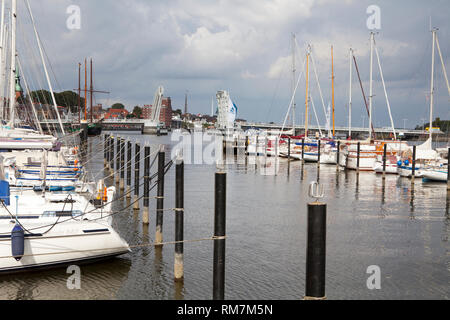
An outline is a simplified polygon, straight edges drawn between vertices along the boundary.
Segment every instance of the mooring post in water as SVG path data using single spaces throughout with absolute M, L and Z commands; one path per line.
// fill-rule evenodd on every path
M 387 154 L 387 144 L 384 144 L 383 159 L 383 180 L 385 180 L 386 176 L 386 170 Z
M 447 173 L 447 190 L 450 190 L 450 148 L 448 148 L 448 152 L 447 156 L 448 160 Z
M 108 137 L 105 133 L 103 136 L 103 138 L 104 144 L 103 142 L 104 149 L 103 147 L 104 155 L 104 167 L 106 170 L 107 166 L 107 149 Z
M 175 252 L 174 269 L 174 273 L 175 281 L 183 281 L 184 277 L 184 243 L 183 245 L 184 237 L 184 164 L 183 157 L 179 154 L 176 160 L 176 172 L 175 211 Z
M 415 180 L 416 164 L 416 146 L 413 146 L 413 150 L 412 163 L 412 170 L 411 183 L 414 184 L 415 184 Z
M 127 199 L 131 199 L 132 187 L 131 189 L 132 176 L 131 178 L 132 172 L 132 144 L 130 140 L 128 140 L 127 147 L 127 188 L 126 197 Z
M 112 135 L 110 135 L 109 140 L 109 147 L 108 151 L 109 155 L 109 169 L 111 174 L 114 173 L 114 136 Z
M 337 163 L 336 167 L 337 171 L 339 171 L 340 163 L 340 147 L 341 143 L 342 142 L 338 141 L 337 146 L 337 150 L 336 159 Z
M 156 228 L 155 241 L 156 245 L 161 245 L 163 241 L 163 223 L 164 201 L 164 194 L 165 162 L 165 155 L 164 146 L 161 146 L 158 157 L 158 172 L 157 195 L 157 201 L 156 224 Z
M 288 161 L 290 164 L 291 158 L 291 138 L 289 138 L 288 141 Z
M 118 186 L 120 179 L 120 137 L 116 137 L 116 153 L 114 157 L 116 160 L 116 164 L 115 177 L 116 183 Z
M 125 139 L 121 139 L 121 156 L 120 154 L 121 159 L 120 178 L 120 182 L 119 186 L 121 191 L 125 190 L 125 165 L 126 167 L 125 158 L 125 146 L 126 144 Z
M 111 135 L 108 135 L 107 146 L 107 167 L 108 171 L 111 171 L 111 151 L 110 153 L 111 149 Z
M 318 162 L 318 167 L 320 167 L 321 157 L 321 141 L 319 138 L 318 143 L 318 160 L 317 164 Z
M 361 172 L 360 171 L 360 158 L 361 144 L 362 143 L 358 142 L 357 149 L 357 173 Z
M 304 158 L 305 152 L 305 140 L 303 137 L 302 142 L 302 161 L 304 164 L 305 160 L 305 156 Z
M 308 204 L 307 231 L 307 242 L 306 265 L 306 281 L 305 300 L 325 300 L 326 298 L 325 290 L 326 258 L 326 233 L 327 229 L 326 225 L 327 215 L 327 205 L 318 201 L 323 197 L 323 188 L 317 183 L 312 183 L 310 187 L 310 196 L 316 199 L 316 201 Z
M 143 209 L 143 219 L 142 217 L 143 224 L 148 225 L 149 223 L 149 202 L 150 180 L 150 147 L 145 145 L 144 158 L 144 193 L 143 204 L 144 208 Z
M 139 210 L 139 191 L 140 185 L 139 181 L 140 175 L 140 157 L 141 159 L 140 150 L 140 144 L 136 142 L 135 147 L 135 172 L 134 179 L 135 177 L 134 185 L 135 183 L 134 190 L 134 210 Z
M 215 208 L 214 231 L 214 253 L 213 276 L 213 300 L 224 300 L 225 286 L 225 263 L 226 241 L 226 190 L 227 176 L 225 172 L 217 172 L 215 176 Z

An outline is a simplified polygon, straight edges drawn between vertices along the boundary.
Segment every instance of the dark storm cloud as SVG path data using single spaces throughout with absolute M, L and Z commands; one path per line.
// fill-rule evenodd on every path
M 222 1 L 190 1 L 98 0 L 94 1 L 42 0 L 30 0 L 40 32 L 60 85 L 61 89 L 73 89 L 77 84 L 77 64 L 87 57 L 94 58 L 96 88 L 111 91 L 110 97 L 97 96 L 97 100 L 106 104 L 121 101 L 131 109 L 134 105 L 151 103 L 157 86 L 162 84 L 173 99 L 174 107 L 181 107 L 187 89 L 190 93 L 191 112 L 209 113 L 212 98 L 217 90 L 228 89 L 239 106 L 240 116 L 249 120 L 270 121 L 282 121 L 287 110 L 291 92 L 290 57 L 290 36 L 295 31 L 300 48 L 307 42 L 313 45 L 321 83 L 327 105 L 331 95 L 331 44 L 335 49 L 337 123 L 346 124 L 346 109 L 348 98 L 348 47 L 355 48 L 366 91 L 368 91 L 369 65 L 369 32 L 366 26 L 366 8 L 373 3 L 381 8 L 382 23 L 380 32 L 376 37 L 396 126 L 403 126 L 403 118 L 411 126 L 420 122 L 428 113 L 427 95 L 430 89 L 431 47 L 431 34 L 429 30 L 429 16 L 439 29 L 439 39 L 447 69 L 450 64 L 450 35 L 448 18 L 450 11 L 447 1 L 331 1 L 324 0 Z M 436 116 L 450 118 L 449 98 L 438 60 L 436 60 L 437 95 Z M 389 125 L 384 96 L 377 69 L 375 69 L 375 125 L 385 126 Z M 81 30 L 67 30 L 67 7 L 72 4 L 80 6 L 82 19 Z M 364 114 L 359 84 L 354 81 L 354 125 L 360 125 Z M 23 2 L 19 1 L 24 33 L 29 33 L 29 24 Z M 298 119 L 301 115 L 304 101 L 304 81 L 297 95 Z M 18 33 L 19 50 L 27 51 L 28 47 Z M 319 97 L 314 95 L 320 118 L 324 119 Z M 25 58 L 29 66 L 38 65 L 36 59 Z M 304 62 L 303 51 L 297 64 Z M 33 39 L 30 33 L 28 43 Z

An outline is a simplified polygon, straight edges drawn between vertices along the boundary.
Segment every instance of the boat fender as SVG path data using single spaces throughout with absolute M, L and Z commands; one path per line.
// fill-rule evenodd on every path
M 402 161 L 398 161 L 397 163 L 398 167 L 401 167 L 402 165 Z
M 407 160 L 405 160 L 404 163 L 407 167 L 409 165 L 409 161 Z
M 11 236 L 12 252 L 12 256 L 17 260 L 15 261 L 20 261 L 22 258 L 24 254 L 24 246 L 25 236 L 23 228 L 18 224 L 16 224 L 12 231 Z

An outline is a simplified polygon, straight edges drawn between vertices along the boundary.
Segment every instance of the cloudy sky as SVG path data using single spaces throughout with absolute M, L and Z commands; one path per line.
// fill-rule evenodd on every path
M 369 35 L 366 8 L 376 4 L 381 10 L 381 27 L 376 39 L 396 127 L 413 127 L 429 117 L 429 101 L 432 39 L 430 29 L 430 16 L 432 25 L 439 28 L 438 35 L 446 67 L 450 72 L 450 5 L 448 0 L 417 1 L 305 0 L 168 0 L 164 1 L 142 0 L 29 0 L 43 41 L 56 78 L 55 91 L 77 88 L 78 64 L 86 57 L 94 59 L 96 89 L 110 91 L 109 95 L 96 95 L 96 101 L 108 105 L 122 101 L 130 110 L 136 105 L 151 104 L 158 85 L 164 85 L 166 95 L 172 98 L 174 108 L 183 108 L 185 92 L 189 92 L 189 111 L 195 113 L 210 113 L 212 99 L 218 90 L 228 90 L 239 109 L 239 117 L 250 121 L 283 122 L 290 101 L 292 88 L 292 34 L 295 33 L 299 47 L 296 54 L 299 71 L 305 60 L 305 44 L 311 44 L 326 105 L 331 101 L 331 45 L 334 45 L 337 125 L 347 125 L 349 80 L 348 49 L 354 48 L 366 93 L 369 89 Z M 23 0 L 18 0 L 19 12 L 18 49 L 24 60 L 24 68 L 36 69 L 37 61 L 31 53 L 34 39 L 29 28 L 29 18 Z M 376 126 L 389 126 L 389 117 L 377 65 L 375 65 L 374 80 L 374 120 Z M 436 60 L 436 115 L 450 120 L 450 100 L 439 60 Z M 353 84 L 353 124 L 359 126 L 367 119 L 360 88 L 355 76 Z M 72 5 L 80 6 L 81 29 L 67 29 L 67 8 Z M 296 97 L 298 122 L 303 123 L 305 105 L 305 82 L 303 77 Z M 316 83 L 311 83 L 312 94 L 321 124 L 325 118 Z M 39 86 L 39 80 L 35 80 L 34 87 Z

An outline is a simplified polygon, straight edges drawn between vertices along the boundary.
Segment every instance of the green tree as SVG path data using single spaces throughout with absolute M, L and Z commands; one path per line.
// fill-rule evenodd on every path
M 141 107 L 137 106 L 135 106 L 132 113 L 136 118 L 141 119 L 143 110 L 142 109 Z
M 65 91 L 63 92 L 54 94 L 55 96 L 56 104 L 63 107 L 70 108 L 71 112 L 77 112 L 78 110 L 77 105 L 78 107 L 78 94 L 72 91 Z M 50 92 L 46 90 L 31 91 L 31 96 L 34 103 L 38 103 L 50 105 L 53 105 L 53 100 Z M 85 99 L 81 97 L 80 98 L 81 109 L 84 109 L 84 105 Z
M 111 108 L 112 109 L 125 109 L 125 106 L 121 103 L 116 103 L 112 105 Z

